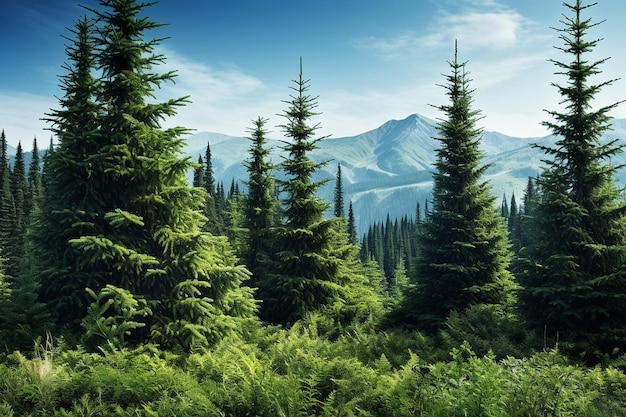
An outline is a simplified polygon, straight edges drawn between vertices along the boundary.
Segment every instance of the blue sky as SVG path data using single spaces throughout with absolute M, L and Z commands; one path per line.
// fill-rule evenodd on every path
M 552 27 L 561 27 L 559 21 L 566 10 L 559 0 L 321 0 L 313 1 L 259 0 L 163 0 L 145 11 L 155 21 L 169 25 L 146 35 L 153 37 L 169 36 L 159 47 L 168 59 L 164 69 L 178 70 L 176 84 L 166 85 L 157 93 L 161 100 L 190 94 L 192 102 L 164 125 L 181 125 L 192 129 L 244 136 L 256 116 L 269 118 L 268 126 L 274 137 L 280 136 L 281 114 L 290 93 L 289 86 L 298 73 L 299 57 L 303 57 L 305 77 L 311 80 L 310 94 L 318 96 L 320 133 L 340 137 L 363 133 L 391 119 L 401 119 L 415 112 L 435 119 L 441 115 L 432 105 L 446 104 L 445 92 L 440 86 L 449 70 L 447 62 L 453 58 L 455 38 L 459 44 L 459 56 L 471 74 L 475 108 L 482 110 L 481 127 L 515 136 L 541 136 L 547 132 L 539 123 L 548 117 L 543 109 L 557 109 L 560 99 L 551 83 L 563 81 L 548 58 L 564 58 L 554 47 L 562 44 Z M 73 0 L 0 0 L 0 52 L 0 123 L 11 146 L 20 141 L 29 150 L 34 136 L 44 146 L 51 137 L 40 117 L 51 108 L 57 108 L 58 76 L 63 74 L 67 29 L 86 12 Z M 626 25 L 626 1 L 600 0 L 586 15 L 601 24 L 593 29 L 589 38 L 603 38 L 593 58 L 611 57 L 596 82 L 621 77 L 626 70 Z M 606 88 L 596 101 L 599 106 L 626 99 L 626 79 Z M 613 111 L 614 117 L 626 117 L 626 104 Z M 96 0 L 82 0 L 81 4 L 96 6 Z

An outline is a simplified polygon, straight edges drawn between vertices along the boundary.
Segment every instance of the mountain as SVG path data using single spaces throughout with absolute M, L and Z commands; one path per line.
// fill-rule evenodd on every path
M 416 113 L 402 120 L 391 120 L 375 129 L 355 136 L 326 139 L 318 142 L 319 148 L 310 155 L 317 162 L 330 161 L 313 179 L 334 179 L 339 162 L 342 167 L 345 202 L 352 201 L 359 233 L 363 233 L 373 222 L 384 221 L 388 213 L 393 218 L 406 215 L 414 217 L 417 203 L 423 207 L 431 192 L 433 165 L 438 147 L 436 122 Z M 539 149 L 535 148 L 531 144 L 549 145 L 554 143 L 556 137 L 528 138 L 511 137 L 497 132 L 484 132 L 481 142 L 481 148 L 484 153 L 483 163 L 490 165 L 484 179 L 489 182 L 492 193 L 500 204 L 503 194 L 509 199 L 514 192 L 517 200 L 521 201 L 529 176 L 536 176 L 540 171 L 545 154 Z M 185 152 L 195 160 L 205 153 L 207 142 L 210 143 L 215 177 L 227 185 L 234 179 L 242 182 L 247 179 L 247 172 L 242 162 L 248 158 L 249 140 L 243 137 L 235 137 L 212 133 L 202 132 L 188 138 Z M 626 120 L 613 120 L 613 130 L 606 136 L 626 138 Z M 280 149 L 282 141 L 270 138 L 267 145 L 272 149 L 271 160 L 277 164 L 281 159 Z M 334 184 L 332 180 L 319 191 L 321 197 L 332 203 Z M 610 162 L 616 164 L 626 164 L 625 154 L 620 154 Z M 616 182 L 622 186 L 626 181 L 626 173 L 621 173 Z

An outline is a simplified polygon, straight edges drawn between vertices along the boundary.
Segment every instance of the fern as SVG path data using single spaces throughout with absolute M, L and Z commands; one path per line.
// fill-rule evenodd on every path
M 152 311 L 143 297 L 135 296 L 127 290 L 110 285 L 106 285 L 97 295 L 90 287 L 85 290 L 93 300 L 87 310 L 87 316 L 81 321 L 81 326 L 86 329 L 86 340 L 93 339 L 105 341 L 108 345 L 118 348 L 124 347 L 124 339 L 131 334 L 133 330 L 144 327 L 146 323 L 134 319 L 153 315 Z

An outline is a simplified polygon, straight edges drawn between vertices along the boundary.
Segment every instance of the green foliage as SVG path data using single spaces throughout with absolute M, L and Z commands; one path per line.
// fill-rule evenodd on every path
M 480 181 L 487 167 L 479 164 L 482 156 L 479 146 L 481 130 L 475 127 L 479 112 L 471 108 L 471 92 L 464 63 L 458 62 L 456 50 L 454 60 L 450 62 L 451 74 L 446 77 L 447 83 L 444 87 L 451 103 L 437 107 L 447 116 L 439 125 L 441 147 L 437 151 L 436 171 L 433 177 L 433 208 L 419 228 L 419 250 L 415 274 L 412 278 L 414 286 L 410 286 L 400 310 L 394 317 L 398 320 L 434 333 L 453 311 L 462 311 L 475 304 L 505 304 L 513 287 L 512 277 L 508 270 L 511 255 L 504 222 L 495 210 L 494 197 L 490 195 L 487 183 Z
M 320 336 L 313 322 L 298 322 L 289 330 L 270 328 L 261 330 L 248 342 L 235 338 L 225 338 L 211 349 L 190 354 L 178 355 L 161 351 L 151 344 L 135 350 L 105 350 L 98 354 L 55 348 L 48 342 L 31 360 L 18 352 L 0 358 L 0 410 L 15 416 L 202 416 L 322 416 L 351 415 L 389 417 L 420 416 L 562 417 L 571 416 L 586 417 L 617 416 L 626 413 L 626 374 L 612 366 L 587 368 L 571 363 L 557 351 L 540 352 L 521 360 L 508 356 L 498 361 L 493 354 L 477 355 L 467 341 L 436 358 L 422 355 L 434 352 L 434 342 L 414 333 L 383 334 L 362 329 L 333 341 Z
M 266 148 L 266 134 L 265 125 L 267 120 L 260 117 L 252 122 L 254 126 L 251 130 L 251 145 L 249 149 L 250 158 L 245 165 L 248 171 L 248 193 L 244 200 L 244 207 L 243 211 L 244 217 L 243 225 L 248 231 L 246 262 L 252 273 L 252 283 L 263 282 L 268 272 L 269 261 L 273 248 L 275 222 L 278 203 L 274 195 L 275 183 L 273 172 L 274 166 L 269 160 L 270 150 Z
M 347 276 L 342 273 L 342 252 L 332 245 L 337 219 L 323 219 L 324 214 L 329 207 L 328 203 L 316 196 L 316 192 L 326 181 L 312 181 L 313 174 L 326 163 L 315 163 L 309 153 L 317 147 L 316 143 L 324 138 L 313 138 L 318 125 L 310 126 L 310 119 L 317 114 L 314 110 L 317 106 L 316 98 L 308 95 L 309 80 L 304 80 L 300 61 L 300 73 L 292 88 L 295 93 L 287 103 L 290 107 L 283 113 L 287 123 L 281 126 L 289 140 L 284 142 L 285 158 L 281 166 L 287 178 L 279 182 L 284 195 L 284 224 L 277 228 L 273 248 L 274 254 L 268 265 L 269 274 L 259 278 L 258 284 L 262 319 L 274 323 L 293 323 L 308 313 L 341 300 L 346 290 Z
M 94 342 L 87 342 L 96 346 L 105 341 L 107 345 L 119 348 L 124 345 L 124 338 L 129 335 L 135 329 L 143 327 L 147 324 L 133 319 L 149 316 L 152 312 L 144 298 L 135 296 L 127 290 L 122 289 L 109 284 L 97 293 L 87 287 L 87 292 L 94 300 L 87 310 L 87 315 L 80 324 L 86 329 L 85 340 L 95 339 Z
M 139 3 L 133 0 L 101 0 L 99 9 L 88 9 L 95 17 L 95 23 L 82 19 L 73 33 L 77 38 L 67 49 L 69 74 L 62 78 L 65 95 L 60 102 L 62 109 L 51 113 L 50 117 L 60 141 L 59 146 L 49 157 L 50 170 L 34 240 L 42 258 L 37 273 L 40 282 L 41 296 L 54 314 L 58 327 L 67 326 L 69 335 L 80 336 L 80 321 L 91 331 L 90 336 L 99 336 L 120 347 L 124 341 L 132 345 L 148 341 L 160 343 L 163 347 L 190 349 L 214 343 L 226 334 L 242 331 L 255 315 L 256 307 L 250 289 L 241 286 L 250 274 L 238 265 L 227 240 L 201 231 L 207 219 L 201 213 L 208 194 L 187 184 L 187 174 L 195 165 L 180 156 L 184 141 L 179 137 L 187 130 L 180 127 L 163 129 L 159 123 L 187 102 L 186 98 L 172 99 L 162 103 L 151 103 L 154 91 L 175 77 L 173 73 L 155 73 L 153 69 L 166 59 L 154 51 L 160 39 L 145 40 L 145 32 L 162 26 L 141 15 L 151 3 Z M 94 305 L 85 290 L 97 295 Z
M 491 352 L 498 358 L 504 358 L 508 356 L 523 357 L 529 355 L 537 344 L 532 334 L 528 333 L 524 323 L 520 321 L 516 314 L 499 305 L 487 305 L 482 304 L 471 306 L 462 312 L 452 312 L 445 322 L 438 335 L 442 348 L 450 350 L 466 341 L 478 355 L 486 355 Z
M 558 69 L 557 74 L 566 76 L 567 81 L 564 85 L 554 84 L 563 98 L 564 110 L 547 112 L 554 120 L 544 123 L 559 138 L 553 147 L 541 147 L 550 159 L 545 161 L 546 167 L 537 179 L 538 195 L 525 224 L 528 245 L 521 251 L 521 259 L 517 267 L 519 280 L 523 287 L 520 296 L 522 310 L 529 323 L 537 333 L 545 332 L 551 338 L 560 338 L 563 348 L 592 362 L 603 361 L 605 356 L 623 352 L 626 347 L 626 303 L 625 281 L 626 277 L 626 228 L 624 199 L 611 177 L 619 167 L 611 165 L 611 157 L 622 150 L 615 140 L 600 144 L 601 134 L 609 129 L 610 112 L 618 103 L 592 110 L 593 100 L 600 89 L 613 83 L 609 80 L 592 85 L 591 78 L 600 73 L 600 66 L 606 60 L 590 61 L 588 57 L 600 40 L 587 40 L 588 31 L 597 25 L 581 16 L 594 4 L 585 5 L 579 0 L 564 6 L 572 14 L 564 17 L 563 28 L 557 30 L 564 46 L 556 48 L 571 58 L 570 62 L 552 60 Z

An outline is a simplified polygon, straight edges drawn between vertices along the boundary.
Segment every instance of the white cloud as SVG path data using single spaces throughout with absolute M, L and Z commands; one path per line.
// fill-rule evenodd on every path
M 414 54 L 418 51 L 430 51 L 442 48 L 449 48 L 457 39 L 464 51 L 498 51 L 508 48 L 516 47 L 537 40 L 538 36 L 534 22 L 526 18 L 514 9 L 507 8 L 492 0 L 480 0 L 476 1 L 466 1 L 464 7 L 459 7 L 458 1 L 439 3 L 440 10 L 433 22 L 424 32 L 407 31 L 388 38 L 370 37 L 358 40 L 355 45 L 362 49 L 371 50 L 379 54 L 384 58 L 395 58 Z
M 280 97 L 259 79 L 233 66 L 218 69 L 187 57 L 171 50 L 161 51 L 168 59 L 162 70 L 176 70 L 177 74 L 175 84 L 165 83 L 157 94 L 158 99 L 163 100 L 185 96 L 189 96 L 190 103 L 178 109 L 178 114 L 166 121 L 165 126 L 179 125 L 198 131 L 209 131 L 238 136 L 244 135 L 251 124 L 251 120 L 259 116 L 271 119 L 281 108 Z
M 425 36 L 416 38 L 415 43 L 427 48 L 438 48 L 449 45 L 455 40 L 458 40 L 464 49 L 500 49 L 513 46 L 518 42 L 524 20 L 522 16 L 515 12 L 494 12 L 490 13 L 476 12 L 443 16 L 436 24 L 441 30 L 433 31 Z
M 25 152 L 32 148 L 32 143 L 35 136 L 38 141 L 38 146 L 42 148 L 46 147 L 52 134 L 47 128 L 51 126 L 41 119 L 53 108 L 57 106 L 57 100 L 53 97 L 49 97 L 32 94 L 15 92 L 0 92 L 0 129 L 4 129 L 8 144 L 15 147 L 20 141 Z

